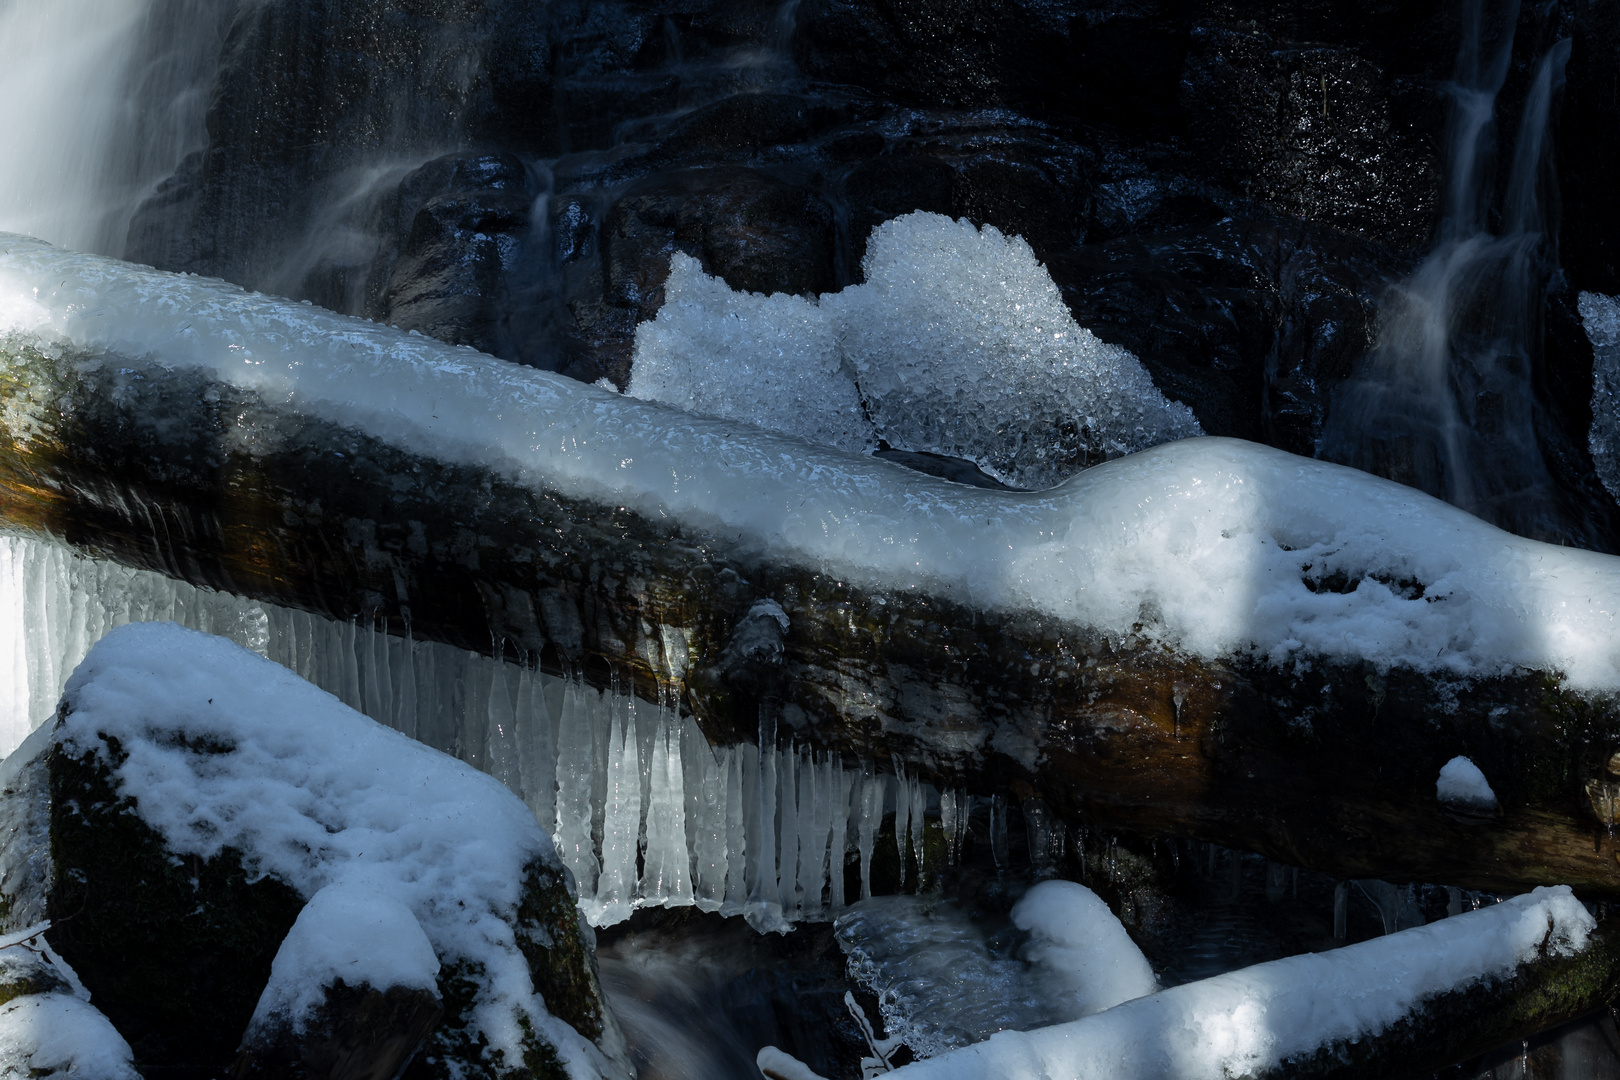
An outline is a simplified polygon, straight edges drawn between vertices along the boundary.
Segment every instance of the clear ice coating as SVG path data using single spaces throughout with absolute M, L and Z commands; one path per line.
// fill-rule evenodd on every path
M 0 533 L 0 751 L 9 754 L 52 715 L 68 676 L 105 632 L 130 621 L 167 620 L 226 637 L 275 661 L 372 718 L 492 774 L 517 793 L 549 832 L 578 885 L 581 909 L 593 925 L 611 925 L 640 907 L 689 906 L 743 916 L 759 931 L 788 932 L 794 922 L 844 910 L 845 859 L 858 835 L 862 895 L 869 896 L 873 832 L 889 811 L 921 852 L 921 814 L 935 795 L 915 778 L 897 786 L 865 769 L 847 769 L 837 757 L 777 743 L 774 720 L 763 715 L 759 744 L 712 748 L 695 722 L 668 703 L 657 705 L 514 662 L 388 633 L 379 626 L 339 621 L 206 589 L 76 554 L 61 544 Z
M 1104 343 L 1074 321 L 1050 276 L 1024 240 L 933 213 L 916 212 L 885 222 L 871 235 L 863 265 L 866 283 L 815 299 L 735 292 L 685 254 L 673 256 L 664 306 L 655 319 L 638 326 L 629 394 L 704 414 L 740 420 L 842 449 L 869 450 L 882 438 L 894 447 L 971 459 L 996 478 L 1021 488 L 1044 488 L 1097 461 L 1202 432 L 1190 408 L 1163 398 L 1138 360 L 1125 349 Z

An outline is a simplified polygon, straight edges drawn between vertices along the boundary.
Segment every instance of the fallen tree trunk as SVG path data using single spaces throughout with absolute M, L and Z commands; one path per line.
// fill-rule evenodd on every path
M 1117 636 L 1034 612 L 985 611 L 917 588 L 878 591 L 784 560 L 725 531 L 594 502 L 495 470 L 417 454 L 190 370 L 37 347 L 14 335 L 0 350 L 0 516 L 10 527 L 58 537 L 82 551 L 223 590 L 344 619 L 386 620 L 392 630 L 487 652 L 517 648 L 607 685 L 611 669 L 648 700 L 677 684 L 713 742 L 751 740 L 763 707 L 800 741 L 877 761 L 896 758 L 941 783 L 1037 791 L 1067 820 L 1219 842 L 1344 877 L 1415 879 L 1504 891 L 1547 882 L 1567 882 L 1594 896 L 1620 894 L 1620 850 L 1610 833 L 1616 789 L 1604 766 L 1620 745 L 1620 713 L 1608 697 L 1574 692 L 1538 673 L 1463 681 L 1368 664 L 1322 663 L 1279 670 L 1251 657 L 1199 661 L 1144 636 Z M 1491 779 L 1502 808 L 1493 818 L 1453 814 L 1435 800 L 1435 775 L 1455 754 L 1469 755 Z M 754 605 L 775 601 L 790 625 L 784 635 Z

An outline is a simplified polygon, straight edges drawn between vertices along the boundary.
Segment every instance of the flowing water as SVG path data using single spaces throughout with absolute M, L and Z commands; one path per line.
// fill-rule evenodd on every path
M 1566 529 L 1552 501 L 1553 489 L 1537 436 L 1532 377 L 1540 343 L 1542 290 L 1557 262 L 1550 244 L 1556 225 L 1548 210 L 1549 124 L 1571 48 L 1567 38 L 1546 49 L 1531 75 L 1500 200 L 1496 198 L 1498 98 L 1511 69 L 1518 3 L 1493 11 L 1479 0 L 1469 0 L 1463 11 L 1463 40 L 1452 85 L 1445 212 L 1437 245 L 1412 275 L 1393 289 L 1382 313 L 1377 342 L 1356 376 L 1339 389 L 1321 445 L 1322 456 L 1401 480 L 1523 535 L 1557 537 Z

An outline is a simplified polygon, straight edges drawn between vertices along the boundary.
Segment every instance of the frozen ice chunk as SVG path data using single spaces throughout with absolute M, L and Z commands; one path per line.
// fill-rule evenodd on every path
M 1498 803 L 1494 792 L 1480 769 L 1466 756 L 1457 756 L 1448 761 L 1440 770 L 1436 787 L 1438 799 L 1441 803 L 1466 809 L 1483 811 L 1496 810 Z
M 278 1015 L 287 1017 L 295 1031 L 302 1031 L 315 1010 L 325 1001 L 325 989 L 341 979 L 349 988 L 367 985 L 381 992 L 396 987 L 436 992 L 439 964 L 429 940 L 412 912 L 397 900 L 364 885 L 347 883 L 328 885 L 315 893 L 299 914 L 273 960 L 270 979 L 259 1000 L 249 1027 L 250 1031 Z
M 1620 299 L 1584 291 L 1579 298 L 1579 310 L 1585 331 L 1594 349 L 1592 413 L 1589 444 L 1598 476 L 1613 497 L 1620 498 Z
M 1031 932 L 1024 956 L 1045 970 L 1048 985 L 1073 999 L 1075 1016 L 1088 1015 L 1159 989 L 1150 965 L 1106 903 L 1085 886 L 1062 880 L 1049 880 L 1033 886 L 1012 910 L 1011 919 L 1019 929 Z
M 741 420 L 823 444 L 857 452 L 877 446 L 872 424 L 865 417 L 854 383 L 843 369 L 835 328 L 815 302 L 788 294 L 768 295 L 732 291 L 723 280 L 704 274 L 697 259 L 676 252 L 665 287 L 665 302 L 656 318 L 638 326 L 629 395 L 724 419 Z
M 843 449 L 871 449 L 880 435 L 895 448 L 967 458 L 1010 485 L 1029 488 L 1050 486 L 1087 465 L 1159 443 L 1203 433 L 1187 406 L 1165 400 L 1134 355 L 1104 343 L 1074 321 L 1051 278 L 1023 239 L 922 211 L 886 222 L 871 235 L 863 265 L 867 283 L 813 300 L 735 292 L 684 253 L 673 256 L 665 304 L 655 319 L 639 326 L 629 393 L 707 415 L 741 420 Z
M 896 447 L 970 459 L 999 480 L 1023 488 L 1049 487 L 1089 464 L 1161 443 L 1203 433 L 1189 408 L 1165 399 L 1138 360 L 1124 348 L 1104 343 L 1075 322 L 1051 278 L 1024 240 L 936 214 L 915 212 L 887 222 L 872 233 L 863 265 L 866 283 L 821 301 L 839 322 L 841 343 L 879 433 Z

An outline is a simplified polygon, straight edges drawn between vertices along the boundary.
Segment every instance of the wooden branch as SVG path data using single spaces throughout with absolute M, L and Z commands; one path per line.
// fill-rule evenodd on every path
M 0 346 L 0 518 L 13 528 L 60 538 L 83 552 L 215 588 L 340 618 L 386 619 L 390 629 L 486 652 L 519 649 L 607 684 L 609 664 L 645 698 L 675 681 L 713 741 L 752 740 L 761 706 L 802 741 L 881 761 L 899 755 L 915 772 L 982 790 L 1025 781 L 1071 821 L 1214 841 L 1344 877 L 1407 878 L 1501 891 L 1564 881 L 1591 895 L 1620 895 L 1620 849 L 1593 805 L 1613 806 L 1605 764 L 1620 745 L 1620 712 L 1611 700 L 1577 695 L 1538 675 L 1443 685 L 1421 674 L 1342 664 L 1287 674 L 1244 659 L 1210 663 L 1032 614 L 985 613 L 912 592 L 878 596 L 813 570 L 759 562 L 710 535 L 433 460 L 277 407 L 199 376 L 140 364 L 82 367 L 12 344 Z M 1490 777 L 1504 809 L 1488 821 L 1451 815 L 1435 801 L 1435 779 L 1443 762 L 1465 753 Z M 791 619 L 785 636 L 748 611 L 761 599 L 775 599 Z

